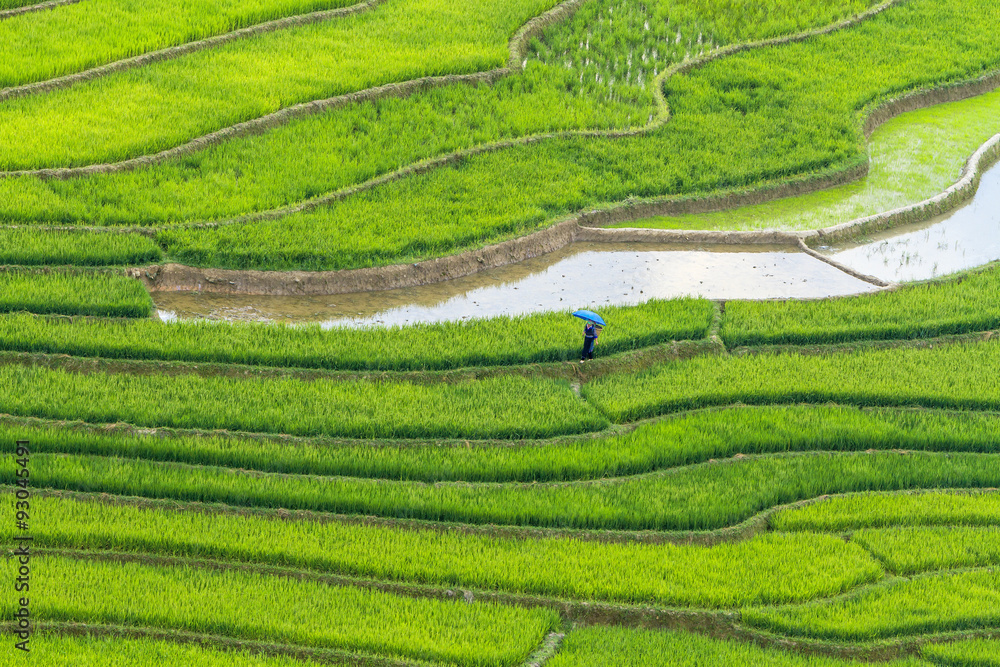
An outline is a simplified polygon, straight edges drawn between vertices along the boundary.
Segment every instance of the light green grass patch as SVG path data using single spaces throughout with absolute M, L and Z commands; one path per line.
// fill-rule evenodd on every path
M 176 507 L 143 509 L 110 503 L 38 497 L 31 502 L 40 519 L 33 524 L 35 539 L 51 548 L 167 553 L 186 557 L 257 563 L 380 579 L 586 600 L 597 599 L 624 603 L 716 607 L 794 602 L 833 595 L 882 578 L 882 568 L 865 550 L 836 536 L 805 533 L 760 535 L 749 540 L 705 546 L 693 545 L 608 543 L 567 538 L 524 539 L 428 529 L 288 519 L 277 516 L 239 516 L 180 510 Z M 0 534 L 10 540 L 16 528 L 10 522 L 0 527 Z
M 926 571 L 959 568 L 991 566 L 1000 564 L 1000 531 L 995 527 L 915 527 L 868 530 L 863 530 L 854 534 L 851 540 L 863 546 L 883 562 L 892 572 L 902 575 L 910 575 Z
M 504 66 L 509 58 L 509 39 L 525 21 L 550 9 L 556 0 L 508 0 L 498 3 L 481 0 L 390 0 L 371 11 L 249 38 L 46 93 L 15 99 L 0 105 L 0 169 L 22 169 L 113 162 L 170 148 L 211 132 L 301 103 L 422 77 L 474 73 Z
M 1000 666 L 1000 642 L 995 639 L 974 639 L 970 640 L 939 644 L 928 644 L 922 650 L 922 655 L 933 660 L 936 664 L 951 667 L 993 667 Z
M 1000 620 L 1000 572 L 993 570 L 950 573 L 891 581 L 834 600 L 779 607 L 745 609 L 741 618 L 747 625 L 783 634 L 833 640 L 866 641 L 934 633 L 995 628 Z
M 43 632 L 34 635 L 29 642 L 31 663 L 48 667 L 146 667 L 153 665 L 196 667 L 314 667 L 316 663 L 289 657 L 254 654 L 244 651 L 225 650 L 194 644 L 182 644 L 160 639 L 82 636 L 63 636 Z M 29 662 L 21 652 L 11 649 L 0 652 L 0 667 L 20 667 Z M 10 635 L 2 635 L 3 641 L 11 647 L 21 639 Z
M 0 22 L 0 88 L 50 79 L 114 61 L 228 32 L 282 17 L 354 4 L 355 0 L 90 0 L 49 11 L 26 14 Z
M 751 644 L 720 640 L 682 632 L 658 632 L 654 630 L 595 626 L 573 631 L 568 635 L 560 652 L 548 663 L 550 667 L 636 667 L 640 666 L 681 667 L 873 667 L 873 663 L 864 663 L 816 655 L 805 655 L 772 649 L 764 649 Z M 880 667 L 931 667 L 931 663 L 912 658 L 876 664 Z
M 243 572 L 143 564 L 92 561 L 36 556 L 32 562 L 46 593 L 33 598 L 33 620 L 118 624 L 213 634 L 254 641 L 266 641 L 476 667 L 509 667 L 525 659 L 559 618 L 550 610 L 505 607 L 494 604 L 407 598 L 378 591 L 332 586 L 321 582 Z M 11 594 L 0 607 L 7 617 L 12 617 L 16 600 Z M 12 558 L 4 563 L 3 574 L 12 580 L 17 564 Z
M 831 498 L 802 507 L 778 512 L 770 523 L 777 530 L 841 531 L 868 528 L 883 528 L 905 526 L 986 526 L 1000 524 L 1000 494 L 994 490 L 974 493 L 931 492 L 916 494 L 869 494 Z
M 678 216 L 661 216 L 613 225 L 619 227 L 690 229 L 734 229 L 738 230 L 781 229 L 793 230 L 823 228 L 923 201 L 941 192 L 958 180 L 969 156 L 981 145 L 1000 130 L 1000 90 L 967 100 L 939 105 L 904 114 L 885 123 L 872 135 L 869 145 L 871 160 L 869 175 L 857 182 L 800 196 L 719 212 Z

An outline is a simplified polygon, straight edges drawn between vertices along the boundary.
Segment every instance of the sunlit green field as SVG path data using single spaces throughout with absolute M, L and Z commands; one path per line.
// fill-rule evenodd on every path
M 868 112 L 897 95 L 975 80 L 1000 68 L 1000 7 L 991 0 L 799 3 L 788 0 L 459 0 L 186 2 L 82 0 L 0 19 L 0 433 L 5 587 L 2 666 L 25 663 L 19 643 L 44 665 L 292 667 L 319 664 L 395 667 L 662 666 L 914 667 L 1000 665 L 1000 421 L 998 265 L 865 296 L 809 301 L 660 300 L 602 310 L 611 323 L 593 362 L 578 364 L 579 322 L 562 312 L 399 327 L 340 329 L 245 322 L 161 322 L 140 279 L 164 264 L 280 271 L 400 266 L 530 234 L 589 209 L 766 187 L 824 177 L 871 162 L 860 182 L 750 209 L 626 224 L 706 229 L 819 228 L 931 197 L 956 180 L 967 158 L 998 130 L 999 93 L 903 114 L 866 139 L 860 129 Z M 14 551 L 31 536 L 29 564 Z M 32 3 L 0 0 L 0 12 Z
M 966 161 L 981 144 L 1000 132 L 1000 92 L 993 92 L 981 96 L 911 112 L 888 121 L 877 129 L 869 140 L 870 170 L 868 175 L 857 182 L 792 198 L 782 199 L 758 205 L 705 214 L 649 218 L 619 224 L 618 227 L 646 227 L 688 229 L 816 229 L 835 225 L 916 203 L 934 196 L 959 179 Z

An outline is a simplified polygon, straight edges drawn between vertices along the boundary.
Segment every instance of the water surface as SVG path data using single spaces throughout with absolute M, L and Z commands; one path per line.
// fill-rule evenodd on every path
M 665 299 L 689 295 L 718 299 L 810 298 L 871 292 L 876 288 L 806 254 L 784 248 L 714 247 L 710 250 L 655 244 L 633 244 L 579 243 L 541 257 L 433 285 L 377 292 L 303 297 L 266 297 L 184 292 L 157 293 L 153 295 L 162 319 L 191 318 L 321 322 L 329 326 L 396 325 L 588 308 L 596 310 L 608 305 L 633 305 L 655 298 Z
M 898 227 L 878 233 L 862 240 L 817 249 L 851 268 L 889 281 L 902 282 L 928 279 L 983 265 L 1000 258 L 1000 162 L 984 174 L 977 192 L 970 201 L 956 210 L 925 222 Z

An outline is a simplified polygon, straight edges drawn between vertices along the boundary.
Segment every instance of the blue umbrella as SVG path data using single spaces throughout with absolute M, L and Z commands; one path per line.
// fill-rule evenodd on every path
M 588 310 L 579 310 L 571 314 L 574 316 L 584 320 L 593 322 L 601 326 L 606 326 L 605 322 L 599 315 L 592 311 Z

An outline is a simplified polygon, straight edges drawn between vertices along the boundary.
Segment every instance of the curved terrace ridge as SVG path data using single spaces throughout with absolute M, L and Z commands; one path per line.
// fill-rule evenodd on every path
M 868 662 L 885 662 L 908 656 L 917 656 L 924 646 L 944 644 L 978 638 L 994 638 L 997 630 L 985 629 L 955 633 L 930 633 L 867 646 L 839 645 L 797 637 L 792 644 L 786 637 L 742 626 L 732 613 L 708 613 L 669 608 L 629 607 L 613 604 L 536 599 L 520 596 L 513 604 L 550 608 L 560 613 L 564 621 L 603 626 L 640 627 L 658 630 L 683 630 L 720 640 L 751 642 L 758 646 L 795 654 L 821 656 Z M 195 644 L 223 650 L 246 650 L 256 653 L 338 664 L 345 660 L 357 665 L 375 667 L 415 667 L 418 663 L 330 649 L 319 649 L 301 645 L 263 642 L 226 635 L 201 633 L 150 626 L 130 626 L 69 621 L 40 621 L 37 628 L 44 633 L 71 637 L 86 636 L 128 639 L 154 639 L 183 644 Z M 541 667 L 557 653 L 565 636 L 563 632 L 548 633 L 535 652 L 517 667 Z M 443 599 L 449 599 L 469 592 L 478 601 L 506 603 L 504 596 L 484 591 L 478 598 L 473 590 L 456 589 L 444 592 Z M 9 623 L 0 624 L 0 630 L 12 631 L 16 627 Z M 430 592 L 407 597 L 431 597 Z M 393 593 L 407 595 L 401 588 Z
M 916 203 L 827 228 L 802 231 L 677 230 L 638 228 L 600 228 L 606 225 L 653 216 L 711 212 L 799 195 L 857 180 L 867 174 L 867 164 L 829 175 L 806 175 L 753 190 L 706 197 L 668 197 L 650 202 L 630 203 L 578 213 L 537 232 L 480 248 L 415 263 L 332 271 L 271 271 L 205 268 L 171 263 L 129 270 L 132 276 L 143 280 L 150 291 L 199 290 L 215 293 L 277 295 L 323 295 L 404 288 L 436 283 L 519 262 L 557 250 L 575 242 L 710 244 L 731 245 L 790 245 L 854 277 L 878 286 L 891 288 L 895 284 L 859 272 L 811 249 L 810 242 L 840 240 L 903 224 L 921 221 L 951 211 L 976 193 L 982 174 L 1000 158 L 1000 133 L 989 139 L 966 161 L 961 178 L 938 195 Z M 208 228 L 274 219 L 309 210 L 409 175 L 418 174 L 487 150 L 478 148 L 420 163 L 297 206 L 219 222 L 182 224 L 172 228 Z M 868 136 L 881 124 L 905 112 L 980 95 L 1000 87 L 1000 72 L 962 84 L 928 90 L 887 102 L 877 122 L 865 127 Z M 134 233 L 153 236 L 167 227 L 129 228 L 15 225 L 8 228 L 105 233 Z M 508 141 L 528 144 L 541 138 Z
M 403 97 L 434 87 L 463 83 L 472 85 L 489 84 L 518 70 L 527 45 L 547 26 L 570 17 L 587 0 L 566 0 L 543 14 L 531 19 L 507 42 L 510 53 L 507 66 L 489 71 L 460 75 L 429 76 L 398 83 L 391 83 L 324 99 L 300 103 L 258 118 L 224 128 L 160 152 L 117 162 L 67 168 L 48 168 L 29 170 L 0 171 L 0 179 L 27 176 L 61 179 L 133 170 L 192 153 L 237 137 L 259 134 L 297 118 L 331 110 L 339 107 L 387 97 Z M 371 10 L 387 0 L 368 0 L 357 5 L 283 19 L 185 45 L 174 47 L 55 80 L 0 91 L 0 102 L 4 101 L 6 92 L 34 88 L 23 93 L 27 94 L 65 87 L 81 81 L 179 56 L 239 39 L 292 26 L 318 22 L 334 16 L 345 16 Z M 390 173 L 391 178 L 379 177 L 334 196 L 336 199 L 410 174 L 421 173 L 435 167 L 454 162 L 474 153 L 462 151 L 442 156 L 443 161 L 428 160 Z M 478 153 L 517 144 L 509 142 L 499 142 Z M 275 214 L 277 218 L 304 209 L 280 209 Z M 610 136 L 626 136 L 638 131 L 628 131 Z M 562 135 L 539 135 L 534 140 Z M 234 223 L 258 218 L 235 218 Z M 297 20 L 301 22 L 271 25 Z M 320 201 L 312 206 L 322 205 L 325 201 Z
M 126 639 L 154 639 L 183 645 L 190 644 L 226 651 L 245 651 L 256 654 L 282 656 L 305 661 L 303 667 L 314 664 L 349 664 L 361 667 L 416 667 L 417 663 L 381 657 L 376 659 L 364 654 L 328 649 L 321 649 L 300 645 L 258 641 L 226 635 L 202 633 L 148 626 L 130 626 L 109 624 L 83 623 L 71 621 L 38 621 L 36 627 L 40 634 L 70 637 L 84 637 Z M 0 631 L 16 631 L 16 623 L 0 623 Z
M 311 12 L 282 18 L 254 25 L 212 37 L 154 51 L 130 58 L 117 61 L 68 75 L 34 83 L 0 89 L 0 103 L 27 96 L 69 87 L 78 83 L 168 60 L 235 41 L 288 28 L 312 24 L 335 18 L 366 12 L 381 4 L 387 0 L 365 0 L 357 4 L 341 8 Z M 0 172 L 0 177 L 32 174 L 43 176 L 46 169 L 31 171 L 18 171 Z
M 20 15 L 53 9 L 61 6 L 75 4 L 83 0 L 51 0 L 49 1 L 25 6 L 17 8 L 0 11 L 0 20 L 9 18 Z
M 930 493 L 960 496 L 974 496 L 984 494 L 1000 494 L 1000 489 L 973 487 L 936 487 L 901 489 L 885 491 L 855 491 L 825 494 L 768 507 L 735 524 L 708 530 L 627 530 L 596 528 L 558 528 L 541 526 L 488 524 L 350 514 L 310 510 L 233 505 L 224 503 L 183 500 L 151 496 L 124 495 L 48 487 L 37 489 L 35 493 L 40 497 L 109 504 L 144 509 L 164 509 L 196 512 L 201 514 L 301 521 L 448 533 L 459 532 L 464 535 L 492 537 L 516 540 L 565 539 L 613 544 L 688 545 L 710 546 L 745 541 L 773 530 L 772 521 L 781 513 L 805 508 L 830 500 L 870 497 L 874 493 L 890 497 L 915 496 Z M 906 527 L 936 527 L 949 524 L 908 523 Z M 0 484 L 0 491 L 14 491 L 16 487 Z
M 724 459 L 626 477 L 563 482 L 417 482 L 263 472 L 228 467 L 77 454 L 38 454 L 37 487 L 59 492 L 94 492 L 175 503 L 189 501 L 245 507 L 248 516 L 268 507 L 279 514 L 306 511 L 334 522 L 352 523 L 351 515 L 378 526 L 395 525 L 399 516 L 419 521 L 398 525 L 419 528 L 436 521 L 450 528 L 479 525 L 483 531 L 500 530 L 513 537 L 586 537 L 589 542 L 629 542 L 640 535 L 639 543 L 711 544 L 740 541 L 765 530 L 774 516 L 773 508 L 828 496 L 858 492 L 908 492 L 947 489 L 969 468 L 969 477 L 957 482 L 964 491 L 996 489 L 996 454 L 886 450 L 870 452 L 856 451 L 784 452 Z M 735 483 L 742 493 L 728 491 L 706 507 L 708 491 L 722 491 Z M 908 477 L 898 482 L 884 480 L 886 473 Z M 572 508 L 593 505 L 596 509 L 586 514 Z M 677 504 L 666 508 L 663 493 Z M 15 483 L 8 474 L 4 483 Z M 804 475 L 808 484 L 797 482 Z
M 60 179 L 128 171 L 192 153 L 236 137 L 259 134 L 297 118 L 322 112 L 342 106 L 387 97 L 402 97 L 433 87 L 457 83 L 488 84 L 520 69 L 524 52 L 530 41 L 548 26 L 571 16 L 587 0 L 565 0 L 553 8 L 525 23 L 508 42 L 509 58 L 506 67 L 463 75 L 428 76 L 397 83 L 386 84 L 324 99 L 300 103 L 251 120 L 224 128 L 154 154 L 141 156 L 118 162 L 75 167 L 0 171 L 0 178 L 29 176 Z M 76 83 L 170 59 L 244 38 L 275 31 L 282 28 L 315 23 L 337 16 L 347 16 L 370 11 L 387 0 L 367 0 L 354 6 L 281 19 L 208 39 L 147 54 L 58 79 L 0 91 L 0 102 L 33 93 L 64 88 Z M 455 155 L 448 162 L 461 158 Z M 15 91 L 6 98 L 7 91 Z
M 565 598 L 544 594 L 472 587 L 449 588 L 441 582 L 417 583 L 406 577 L 374 577 L 323 571 L 313 567 L 299 567 L 256 560 L 248 555 L 232 559 L 221 556 L 210 557 L 149 552 L 143 548 L 97 551 L 74 547 L 70 548 L 46 548 L 39 554 L 72 559 L 95 560 L 116 563 L 134 563 L 164 566 L 183 566 L 223 570 L 232 570 L 305 581 L 318 581 L 336 586 L 349 586 L 418 598 L 449 599 L 462 595 L 466 600 L 549 608 L 560 613 L 564 619 L 630 625 L 652 621 L 654 627 L 669 628 L 684 623 L 696 622 L 700 631 L 712 631 L 714 625 L 721 625 L 731 630 L 742 622 L 742 616 L 738 609 L 747 608 L 748 604 L 726 605 L 720 607 L 645 605 L 609 600 L 585 601 L 576 597 Z M 791 604 L 826 604 L 859 596 L 892 583 L 884 574 L 879 579 L 863 581 L 839 591 Z M 923 571 L 914 576 L 918 579 L 945 576 L 958 573 L 992 571 L 992 565 L 969 567 L 942 567 Z M 916 632 L 902 635 L 911 639 L 948 636 L 938 633 Z M 110 496 L 95 502 L 114 505 L 121 499 L 131 504 L 131 500 Z M 756 605 L 754 609 L 787 607 L 789 603 Z M 894 649 L 903 648 L 897 636 Z M 757 634 L 752 627 L 746 627 L 748 633 Z M 870 657 L 869 653 L 859 653 L 858 657 Z M 813 652 L 807 643 L 805 652 Z M 182 510 L 195 509 L 184 506 Z
M 233 138 L 261 133 L 298 117 L 318 113 L 342 106 L 392 96 L 403 97 L 432 87 L 459 83 L 488 84 L 519 71 L 528 44 L 548 26 L 571 17 L 586 0 L 566 0 L 547 12 L 528 21 L 509 41 L 510 56 L 506 67 L 472 74 L 425 77 L 405 82 L 384 85 L 330 98 L 303 103 L 196 138 L 185 144 L 153 154 L 116 162 L 70 168 L 0 171 L 0 178 L 27 176 L 64 179 L 82 176 L 132 170 L 186 155 Z M 292 206 L 216 222 L 182 224 L 171 228 L 209 227 L 282 217 L 321 206 L 386 183 L 460 161 L 470 156 L 555 138 L 588 137 L 616 138 L 641 135 L 662 127 L 670 118 L 669 107 L 663 94 L 663 84 L 669 77 L 695 69 L 708 63 L 743 51 L 796 42 L 854 26 L 886 10 L 903 0 L 886 0 L 860 14 L 825 26 L 775 38 L 727 45 L 664 69 L 651 84 L 657 109 L 652 119 L 643 126 L 626 130 L 573 130 L 538 134 L 488 143 L 420 161 L 383 175 Z M 202 43 L 197 42 L 90 70 L 94 72 Z M 386 0 L 369 0 L 354 7 L 320 13 L 359 11 L 370 9 Z M 71 76 L 21 87 L 44 86 L 88 73 Z M 0 103 L 4 100 L 5 91 L 0 91 Z M 202 41 L 207 42 L 229 36 L 221 36 Z M 82 226 L 76 230 L 100 229 Z M 143 229 L 160 230 L 158 226 Z M 156 58 L 142 64 L 166 58 Z

